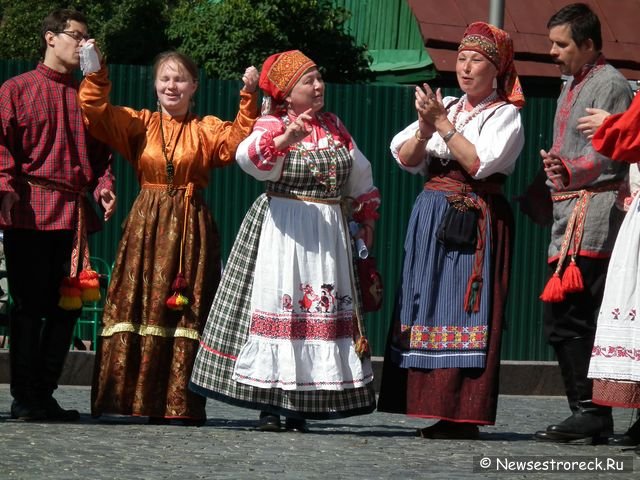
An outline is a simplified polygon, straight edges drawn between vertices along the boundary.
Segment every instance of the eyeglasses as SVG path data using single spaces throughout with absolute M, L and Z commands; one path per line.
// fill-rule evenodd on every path
M 59 33 L 65 34 L 72 38 L 77 42 L 79 43 L 83 40 L 88 41 L 91 37 L 87 34 L 83 34 L 77 31 L 60 31 Z

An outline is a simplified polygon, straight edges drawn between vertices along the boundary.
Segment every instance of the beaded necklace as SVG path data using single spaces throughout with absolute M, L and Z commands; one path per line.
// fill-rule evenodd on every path
M 321 114 L 318 114 L 317 119 L 321 127 L 324 131 L 326 135 L 328 143 L 328 150 L 330 158 L 328 172 L 325 174 L 320 171 L 316 162 L 309 157 L 309 151 L 304 145 L 302 141 L 298 142 L 295 147 L 299 153 L 316 180 L 321 184 L 325 186 L 330 193 L 335 192 L 337 188 L 336 169 L 337 171 L 337 148 L 334 139 Z M 290 121 L 286 114 L 283 118 L 284 123 L 288 126 Z
M 467 97 L 465 94 L 456 106 L 452 122 L 458 132 L 462 132 L 466 125 L 482 111 L 491 105 L 497 98 L 497 94 L 494 90 L 490 95 L 483 100 L 474 107 L 467 117 L 458 124 L 458 118 L 460 114 L 466 106 L 467 102 Z
M 187 112 L 182 122 L 174 143 L 170 158 L 166 152 L 166 146 L 162 116 L 163 118 L 163 113 L 159 106 L 160 125 L 159 124 L 161 136 L 162 148 L 162 153 L 165 160 L 167 179 L 167 193 L 172 197 L 176 191 L 174 184 L 175 167 L 173 161 L 176 148 L 184 127 L 188 120 L 190 112 Z
M 474 107 L 465 119 L 458 123 L 458 118 L 460 114 L 464 109 L 467 103 L 467 97 L 465 94 L 456 105 L 452 122 L 454 127 L 457 132 L 461 133 L 469 122 L 484 110 L 493 104 L 498 97 L 496 91 L 494 91 Z M 443 166 L 447 166 L 451 160 L 449 159 L 440 158 L 440 162 Z

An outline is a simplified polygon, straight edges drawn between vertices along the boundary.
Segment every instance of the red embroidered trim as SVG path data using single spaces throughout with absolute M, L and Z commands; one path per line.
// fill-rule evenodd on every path
M 629 359 L 640 362 L 640 348 L 629 348 L 621 346 L 602 346 L 594 345 L 592 352 L 592 357 L 617 358 L 624 358 Z
M 314 313 L 279 313 L 255 311 L 252 316 L 250 334 L 275 339 L 283 339 L 298 340 L 302 339 L 331 341 L 340 338 L 353 338 L 354 334 L 353 313 L 349 311 L 328 314 Z
M 488 337 L 488 326 L 481 326 L 466 327 L 458 326 L 440 326 L 436 327 L 428 326 L 413 326 L 409 327 L 411 331 L 409 345 L 410 349 L 433 350 L 447 350 L 451 349 L 462 350 L 471 350 L 486 349 Z

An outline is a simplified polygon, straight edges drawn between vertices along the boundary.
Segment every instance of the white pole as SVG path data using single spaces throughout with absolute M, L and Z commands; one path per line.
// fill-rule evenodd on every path
M 504 6 L 505 0 L 490 0 L 489 23 L 499 28 L 503 28 L 504 20 Z

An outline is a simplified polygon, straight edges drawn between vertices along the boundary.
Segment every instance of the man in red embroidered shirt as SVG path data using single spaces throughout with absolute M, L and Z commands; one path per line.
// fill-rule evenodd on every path
M 88 40 L 87 23 L 83 15 L 73 10 L 56 10 L 43 20 L 41 35 L 43 60 L 34 70 L 8 80 L 0 88 L 0 226 L 3 230 L 9 288 L 14 303 L 11 313 L 10 347 L 12 418 L 27 420 L 77 420 L 79 411 L 62 409 L 53 396 L 69 347 L 73 329 L 82 309 L 64 310 L 58 306 L 61 280 L 70 275 L 72 253 L 77 254 L 74 242 L 80 238 L 85 224 L 89 232 L 100 229 L 100 222 L 87 197 L 90 192 L 104 211 L 104 220 L 109 219 L 115 207 L 114 182 L 110 167 L 111 155 L 107 149 L 87 134 L 77 99 L 77 82 L 72 75 L 79 66 L 79 48 Z

